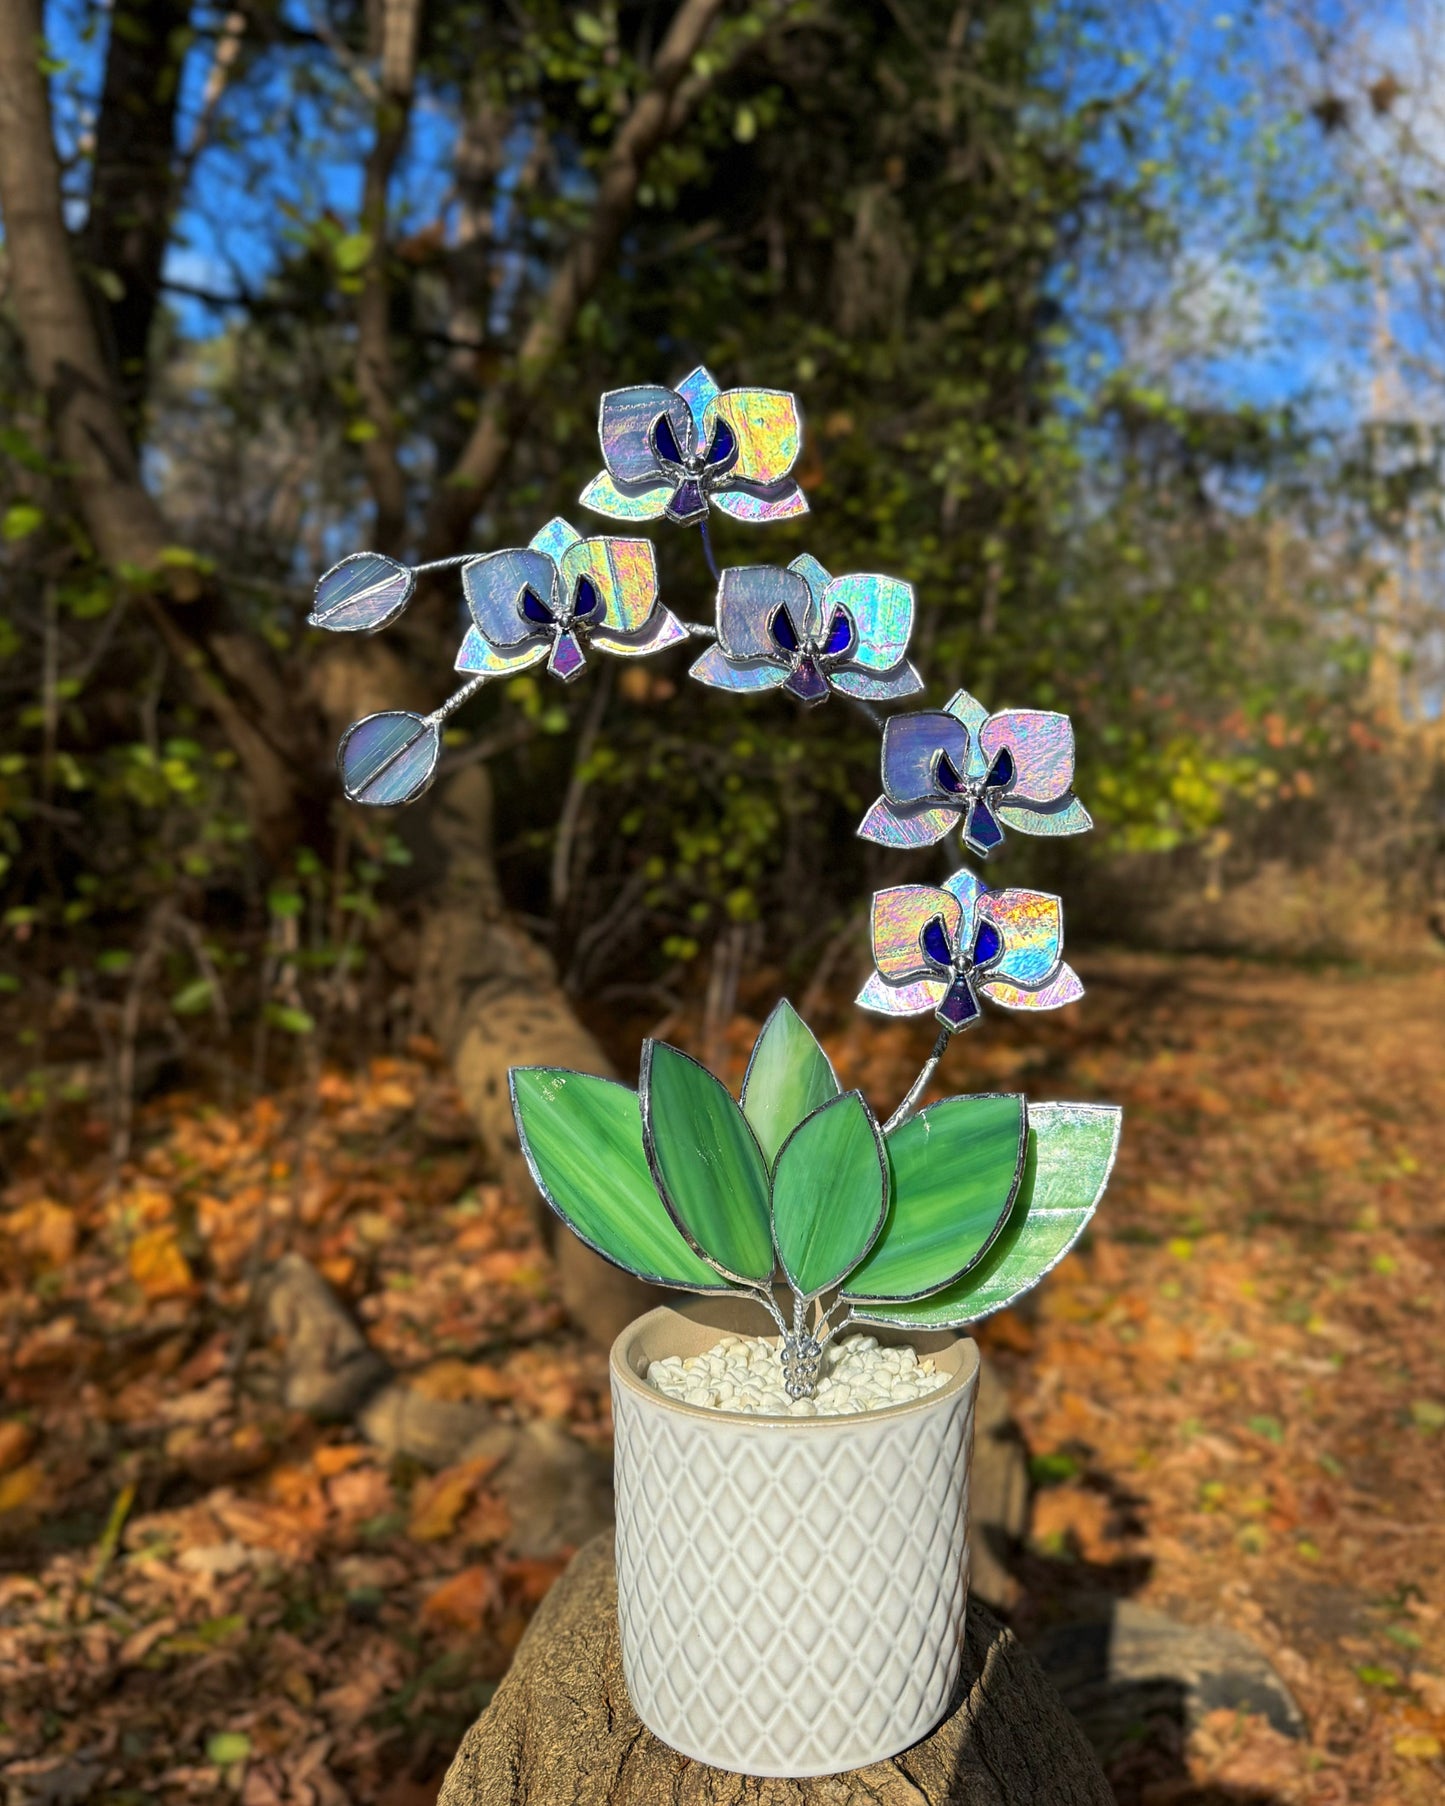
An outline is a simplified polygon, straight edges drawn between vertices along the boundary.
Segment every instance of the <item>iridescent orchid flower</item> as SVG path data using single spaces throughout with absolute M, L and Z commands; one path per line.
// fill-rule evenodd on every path
M 924 684 L 905 656 L 913 621 L 914 599 L 911 586 L 891 577 L 867 574 L 832 578 L 816 559 L 804 553 L 785 568 L 761 566 L 724 569 L 718 586 L 717 641 L 691 666 L 691 676 L 714 687 L 745 692 L 781 686 L 808 705 L 822 702 L 832 689 L 867 700 L 888 700 L 915 694 Z
M 876 969 L 855 1000 L 862 1007 L 887 1015 L 914 1015 L 932 1010 L 943 1027 L 952 1033 L 970 1026 L 981 1015 L 980 995 L 1011 1009 L 1051 1009 L 1078 999 L 1084 989 L 1073 970 L 1061 960 L 1062 908 L 1059 897 L 1021 889 L 989 890 L 970 872 L 962 869 L 941 887 L 906 885 L 884 890 L 873 897 L 872 940 Z
M 479 557 L 462 568 L 462 587 L 474 624 L 467 632 L 455 662 L 459 671 L 490 676 L 520 671 L 546 658 L 549 672 L 567 682 L 576 678 L 585 666 L 585 644 L 626 658 L 644 656 L 686 637 L 686 630 L 658 600 L 654 551 L 649 541 L 607 537 L 583 538 L 559 516 L 538 531 L 527 548 L 502 550 Z
M 1081 833 L 1092 827 L 1091 817 L 1070 790 L 1074 767 L 1074 734 L 1068 716 L 1050 711 L 1009 710 L 990 715 L 976 699 L 961 689 L 940 711 L 895 715 L 885 723 L 881 757 L 884 794 L 872 806 L 857 830 L 860 837 L 889 847 L 920 847 L 938 842 L 957 824 L 966 850 L 985 858 L 1004 840 L 1004 824 L 1026 834 L 1054 836 Z
M 762 523 L 807 513 L 807 500 L 790 475 L 800 452 L 801 428 L 796 399 L 790 393 L 764 389 L 737 389 L 721 392 L 706 367 L 698 366 L 672 390 L 660 385 L 639 385 L 604 393 L 600 405 L 599 434 L 606 468 L 581 492 L 582 505 L 615 519 L 638 521 L 666 518 L 685 526 L 704 521 L 711 505 L 735 519 Z

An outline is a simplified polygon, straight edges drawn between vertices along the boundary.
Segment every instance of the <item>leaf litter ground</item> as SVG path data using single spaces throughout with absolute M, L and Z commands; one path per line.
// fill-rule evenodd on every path
M 131 1165 L 112 1183 L 103 1124 L 73 1120 L 18 1155 L 0 1203 L 4 1407 L 0 1409 L 0 1772 L 14 1806 L 238 1798 L 248 1806 L 421 1806 L 563 1562 L 509 1559 L 507 1513 L 478 1461 L 436 1473 L 380 1455 L 347 1426 L 318 1426 L 279 1403 L 280 1351 L 237 1341 L 255 1262 L 291 1246 L 315 1262 L 358 1312 L 377 1348 L 436 1396 L 487 1400 L 504 1420 L 557 1419 L 601 1448 L 610 1438 L 604 1358 L 567 1329 L 527 1214 L 491 1184 L 435 1054 L 421 1045 L 324 1078 L 319 1101 L 296 1089 L 225 1109 L 214 1097 L 172 1092 L 144 1108 Z M 1037 1025 L 993 1024 L 961 1041 L 944 1069 L 947 1088 L 1124 1102 L 1124 1148 L 1095 1233 L 1024 1309 L 992 1322 L 981 1339 L 1008 1379 L 1036 1484 L 1015 1620 L 1026 1637 L 1108 1593 L 1252 1638 L 1297 1698 L 1309 1734 L 1290 1740 L 1253 1715 L 1220 1709 L 1189 1732 L 1146 1715 L 1109 1761 L 1123 1806 L 1414 1806 L 1445 1797 L 1445 1245 L 1437 1175 L 1445 1164 L 1445 971 L 1400 976 L 1280 970 L 1200 958 L 1108 955 L 1087 962 L 1085 1004 Z M 928 1027 L 870 1022 L 839 1007 L 827 1044 L 844 1081 L 891 1105 L 926 1052 Z M 739 1016 L 727 1034 L 727 1075 L 736 1085 L 757 1021 Z

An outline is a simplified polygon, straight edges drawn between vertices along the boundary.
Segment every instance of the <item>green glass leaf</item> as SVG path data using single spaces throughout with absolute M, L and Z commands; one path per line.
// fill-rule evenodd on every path
M 839 1095 L 840 1087 L 827 1056 L 803 1020 L 786 999 L 778 1003 L 764 1025 L 753 1050 L 742 1087 L 742 1108 L 770 1167 L 776 1161 L 780 1147 L 803 1120 L 822 1105 Z
M 621 1268 L 659 1284 L 697 1291 L 729 1290 L 724 1280 L 692 1250 L 667 1212 L 653 1182 L 644 1151 L 638 1094 L 612 1081 L 572 1071 L 540 1068 L 513 1068 L 509 1076 L 514 1113 L 524 1156 L 544 1200 L 584 1243 Z
M 888 1202 L 887 1164 L 880 1129 L 860 1093 L 853 1091 L 832 1100 L 806 1118 L 787 1139 L 777 1157 L 772 1193 L 773 1225 L 778 1254 L 792 1289 L 808 1300 L 835 1285 L 866 1252 L 881 1228 Z
M 1026 1128 L 1025 1100 L 1016 1094 L 951 1098 L 929 1107 L 885 1139 L 892 1178 L 891 1204 L 883 1230 L 863 1264 L 848 1275 L 843 1295 L 848 1298 L 916 1299 L 953 1282 L 980 1258 L 1005 1221 L 1023 1169 Z
M 1122 1116 L 1118 1106 L 1054 1103 L 1028 1106 L 1028 1152 L 1015 1203 L 997 1240 L 976 1267 L 948 1288 L 915 1303 L 880 1303 L 871 1308 L 856 1307 L 858 1317 L 908 1328 L 954 1327 L 978 1321 L 1017 1300 L 1063 1259 L 1081 1235 L 1105 1189 L 1117 1149 Z
M 699 1063 L 668 1045 L 648 1040 L 644 1045 L 640 1090 L 644 1143 L 653 1177 L 671 1216 L 693 1247 L 727 1276 L 744 1284 L 771 1281 L 775 1266 L 769 1210 L 769 1181 L 766 1163 L 742 1111 L 727 1089 Z

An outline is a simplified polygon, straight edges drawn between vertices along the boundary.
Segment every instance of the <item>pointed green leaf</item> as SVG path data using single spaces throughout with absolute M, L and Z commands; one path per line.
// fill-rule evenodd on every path
M 767 1165 L 741 1109 L 724 1086 L 698 1062 L 663 1043 L 645 1042 L 640 1090 L 644 1143 L 653 1177 L 670 1214 L 691 1245 L 723 1273 L 743 1283 L 770 1281 L 775 1264 L 771 1233 Z
M 920 1301 L 906 1304 L 882 1303 L 856 1312 L 869 1320 L 910 1328 L 954 1327 L 975 1322 L 1016 1301 L 1064 1258 L 1082 1233 L 1104 1192 L 1117 1149 L 1122 1113 L 1117 1106 L 1055 1103 L 1029 1105 L 1028 1153 L 1015 1204 L 999 1237 L 976 1267 L 950 1287 Z
M 786 999 L 776 1005 L 760 1033 L 752 1053 L 742 1087 L 742 1108 L 770 1167 L 785 1140 L 809 1114 L 839 1094 L 840 1086 L 826 1055 L 803 1020 Z
M 846 1277 L 845 1298 L 917 1299 L 954 1281 L 982 1256 L 1006 1219 L 1023 1169 L 1026 1127 L 1024 1100 L 1015 1094 L 951 1098 L 927 1108 L 885 1139 L 892 1178 L 891 1205 L 881 1234 L 863 1263 Z
M 781 1147 L 773 1176 L 772 1208 L 777 1251 L 790 1285 L 807 1300 L 834 1286 L 866 1252 L 882 1226 L 888 1198 L 887 1167 L 881 1133 L 860 1092 L 838 1096 L 805 1118 Z
M 546 1068 L 514 1068 L 509 1075 L 514 1112 L 523 1153 L 543 1199 L 582 1241 L 613 1263 L 652 1282 L 696 1291 L 729 1289 L 719 1275 L 693 1252 L 666 1211 L 652 1179 L 643 1146 L 638 1094 L 612 1081 L 576 1072 Z

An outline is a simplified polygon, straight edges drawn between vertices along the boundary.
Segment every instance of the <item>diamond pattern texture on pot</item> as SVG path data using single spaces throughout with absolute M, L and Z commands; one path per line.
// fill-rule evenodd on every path
M 737 1773 L 798 1778 L 846 1771 L 892 1755 L 931 1731 L 946 1712 L 959 1676 L 967 1595 L 967 1511 L 975 1381 L 957 1391 L 894 1414 L 769 1423 L 667 1408 L 614 1383 L 619 1611 L 625 1677 L 635 1710 L 656 1736 L 688 1756 Z

